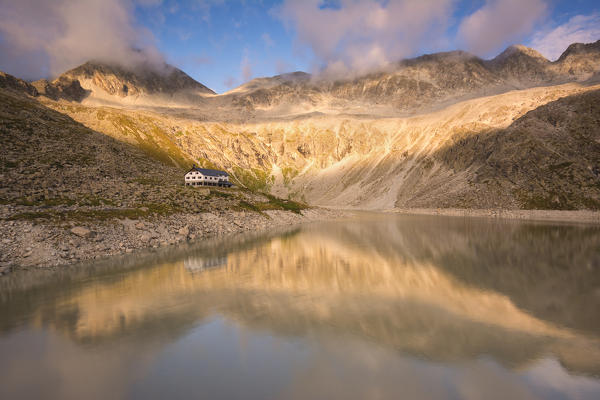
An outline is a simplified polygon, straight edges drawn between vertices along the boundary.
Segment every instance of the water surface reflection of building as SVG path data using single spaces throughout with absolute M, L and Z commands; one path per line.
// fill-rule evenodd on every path
M 199 273 L 206 270 L 210 269 L 219 268 L 227 265 L 227 255 L 220 255 L 218 256 L 197 256 L 189 257 L 184 260 L 184 265 L 185 269 L 191 273 Z

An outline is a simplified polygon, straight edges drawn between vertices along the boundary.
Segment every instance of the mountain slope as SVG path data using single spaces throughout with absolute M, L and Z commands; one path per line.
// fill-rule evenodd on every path
M 155 153 L 141 146 L 134 146 L 88 128 L 66 115 L 49 108 L 22 92 L 0 88 L 0 206 L 0 220 L 56 220 L 64 222 L 86 220 L 101 222 L 115 218 L 159 217 L 177 213 L 217 212 L 238 210 L 244 206 L 266 209 L 284 209 L 276 199 L 233 189 L 222 195 L 200 191 L 183 185 L 183 175 L 193 162 L 191 158 L 182 159 L 188 164 L 177 166 L 169 156 L 168 149 Z
M 110 79 L 100 81 L 104 86 L 118 90 L 113 94 L 103 91 L 114 103 L 91 102 L 89 96 L 80 104 L 39 97 L 41 104 L 68 115 L 88 128 L 140 148 L 149 156 L 180 168 L 191 163 L 226 169 L 242 186 L 320 205 L 377 209 L 400 207 L 519 208 L 600 209 L 598 113 L 598 72 L 600 65 L 600 43 L 572 46 L 554 63 L 530 49 L 514 45 L 493 60 L 485 61 L 463 52 L 440 53 L 403 61 L 397 70 L 336 82 L 317 81 L 302 72 L 254 80 L 224 95 L 196 95 L 194 105 L 167 107 L 180 92 L 166 93 L 185 84 L 164 87 L 165 81 L 154 83 L 122 75 L 112 87 Z M 138 87 L 138 95 L 119 97 L 118 86 L 127 79 Z M 27 83 L 4 79 L 6 86 L 32 91 Z M 137 98 L 157 100 L 157 107 L 138 108 Z M 81 71 L 73 76 L 85 76 Z
M 549 103 L 527 113 L 505 129 L 494 132 L 452 138 L 454 143 L 439 151 L 435 157 L 458 171 L 470 165 L 476 166 L 473 185 L 495 186 L 498 194 L 507 200 L 511 197 L 518 201 L 522 207 L 532 209 L 574 209 L 579 208 L 600 209 L 600 89 L 566 97 Z
M 63 99 L 69 101 L 74 101 L 79 102 L 85 99 L 89 94 L 89 92 L 82 88 L 79 81 L 62 76 L 51 82 L 45 79 L 43 79 L 32 82 L 32 85 L 37 89 L 39 94 L 47 97 L 53 100 Z
M 544 208 L 598 208 L 596 203 L 600 196 L 594 186 L 593 169 L 598 163 L 594 155 L 597 109 L 586 107 L 586 102 L 596 100 L 595 92 L 600 86 L 583 86 L 575 83 L 517 91 L 466 101 L 433 113 L 407 118 L 380 119 L 322 116 L 292 120 L 269 121 L 257 123 L 212 123 L 154 113 L 70 105 L 47 102 L 49 106 L 66 113 L 90 127 L 143 148 L 141 137 L 164 138 L 198 164 L 228 169 L 237 181 L 249 187 L 303 200 L 313 204 L 379 209 L 398 207 L 418 207 L 531 208 L 535 198 L 548 199 L 558 193 L 559 201 L 555 204 L 539 204 Z M 571 95 L 582 95 L 591 92 L 574 106 L 550 108 L 550 118 L 570 124 L 567 130 L 537 137 L 540 129 L 536 124 L 519 125 L 522 133 L 508 135 L 500 132 L 516 131 L 517 120 L 539 107 Z M 525 172 L 516 179 L 509 171 L 525 169 L 539 164 L 539 170 Z M 565 162 L 563 175 L 552 171 Z M 554 157 L 547 152 L 561 154 Z

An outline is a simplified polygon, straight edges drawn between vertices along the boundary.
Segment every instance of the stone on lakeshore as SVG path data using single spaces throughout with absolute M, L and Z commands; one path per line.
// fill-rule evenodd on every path
M 178 233 L 180 234 L 178 235 L 186 236 L 186 238 L 189 234 L 189 226 L 185 226 L 179 229 Z
M 91 236 L 92 232 L 88 229 L 83 227 L 77 226 L 70 230 L 71 232 L 72 233 L 80 237 L 84 237 L 86 238 Z

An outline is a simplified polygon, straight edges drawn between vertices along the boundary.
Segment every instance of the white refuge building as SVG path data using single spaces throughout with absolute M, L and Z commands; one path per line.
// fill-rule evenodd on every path
M 190 171 L 185 174 L 185 186 L 207 186 L 230 187 L 234 185 L 229 180 L 229 176 L 227 172 L 219 170 L 200 168 L 194 165 Z

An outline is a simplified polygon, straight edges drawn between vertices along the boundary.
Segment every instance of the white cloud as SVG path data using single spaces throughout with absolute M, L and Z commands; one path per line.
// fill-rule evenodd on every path
M 21 77 L 32 79 L 41 77 L 47 74 L 56 75 L 91 59 L 120 63 L 125 66 L 148 62 L 157 66 L 163 65 L 163 58 L 154 45 L 152 33 L 135 25 L 132 17 L 134 2 L 130 0 L 18 0 L 0 0 L 0 33 L 2 54 L 11 54 L 11 58 L 2 56 L 0 68 Z M 27 69 L 23 71 L 15 70 L 21 58 L 29 60 Z M 146 4 L 154 5 L 158 1 L 144 0 Z
M 340 0 L 331 6 L 330 2 L 319 0 L 285 0 L 281 7 L 276 11 L 276 15 L 288 26 L 295 30 L 299 44 L 310 47 L 316 58 L 318 63 L 325 65 L 331 73 L 365 72 L 370 69 L 377 68 L 411 55 L 425 43 L 434 48 L 442 40 L 450 17 L 453 0 L 429 0 L 425 1 L 405 0 Z
M 480 56 L 487 56 L 495 54 L 506 46 L 522 39 L 533 30 L 535 24 L 546 14 L 547 6 L 544 0 L 487 0 L 483 6 L 472 14 L 461 21 L 458 32 L 458 36 L 468 50 Z
M 569 45 L 573 43 L 588 43 L 600 40 L 600 14 L 596 13 L 588 16 L 582 15 L 578 15 L 571 18 L 564 24 L 549 30 L 541 31 L 535 34 L 529 45 L 537 50 L 550 60 L 556 60 Z

